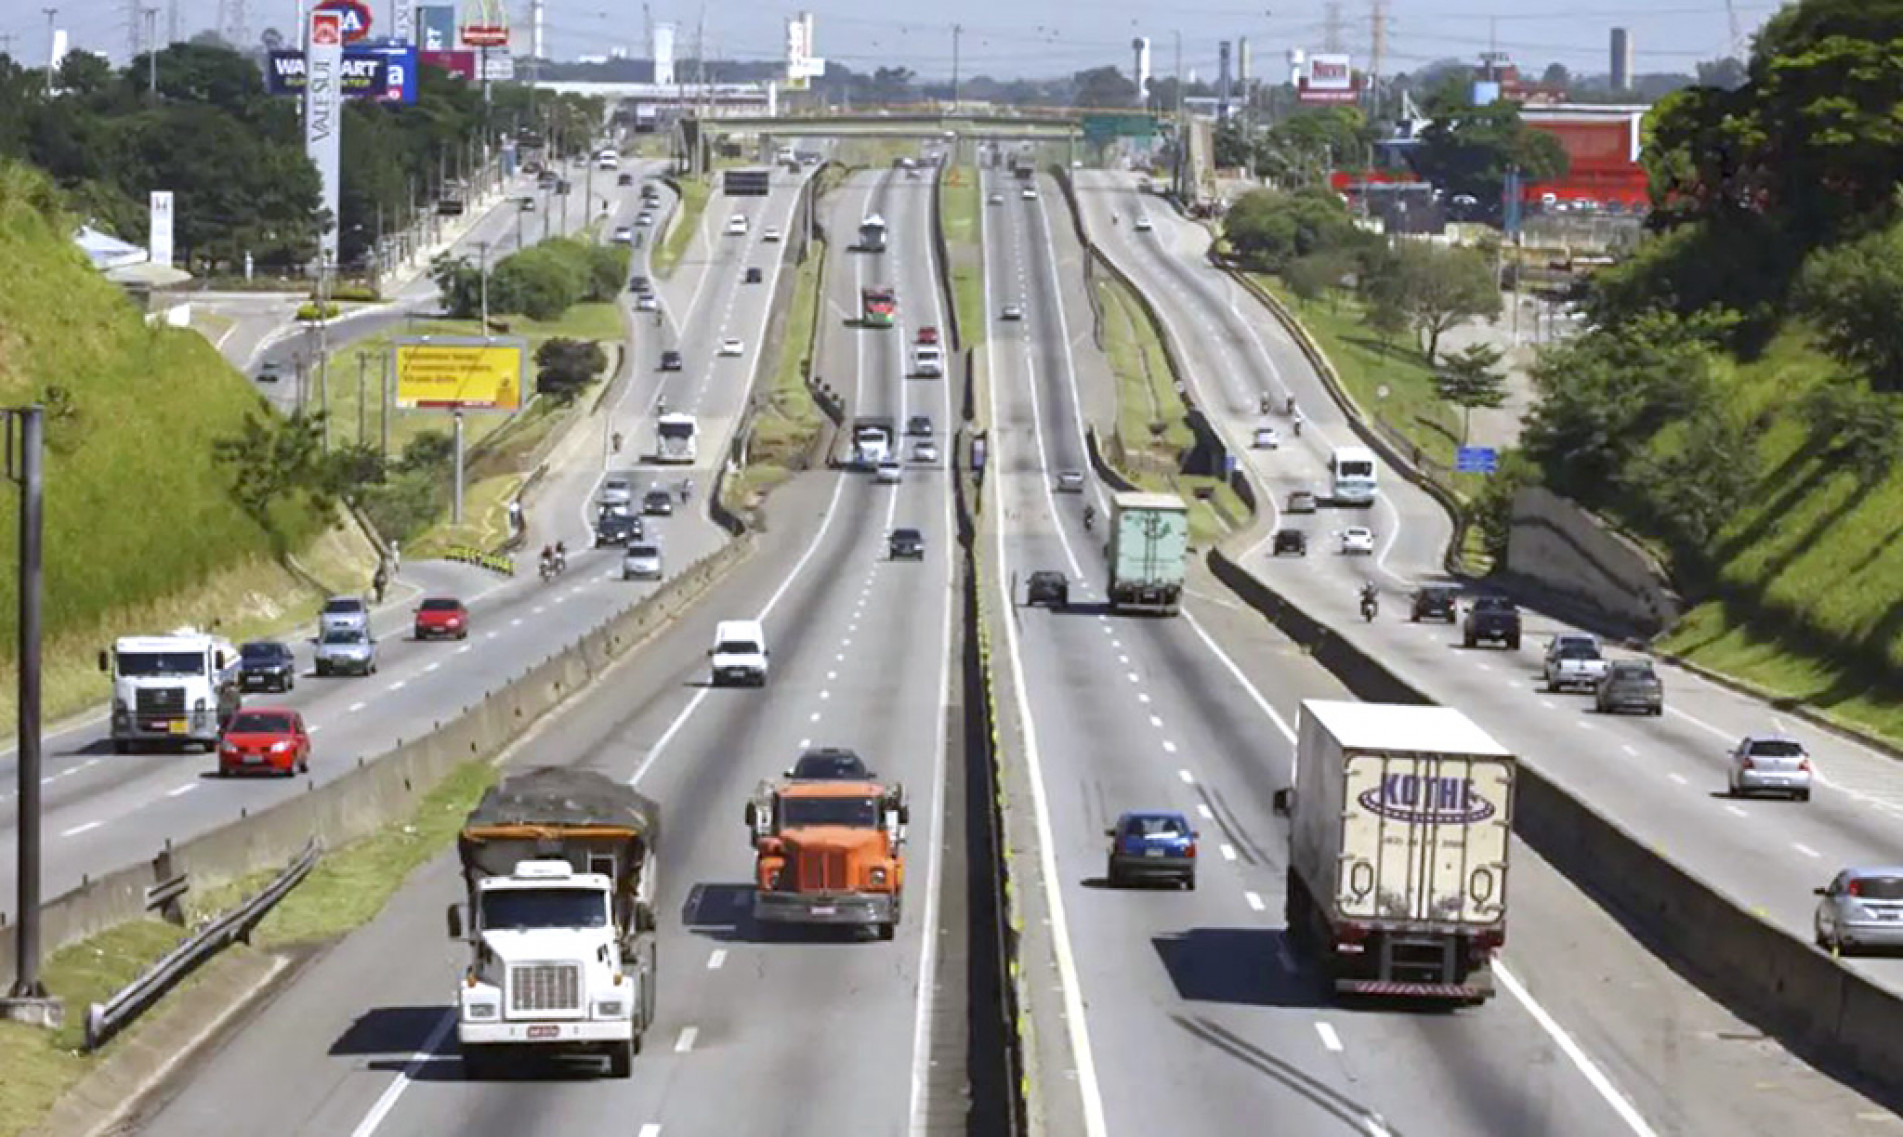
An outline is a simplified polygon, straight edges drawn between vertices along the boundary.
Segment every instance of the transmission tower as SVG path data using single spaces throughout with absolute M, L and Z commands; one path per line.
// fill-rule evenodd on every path
M 1387 50 L 1387 32 L 1390 18 L 1387 13 L 1387 0 L 1372 0 L 1371 23 L 1371 43 L 1369 71 L 1370 119 L 1378 117 L 1381 107 L 1381 82 Z
M 140 54 L 143 45 L 141 0 L 125 0 L 125 15 L 128 33 L 128 63 Z
M 246 0 L 226 0 L 226 22 L 220 24 L 228 42 L 235 48 L 243 49 L 248 46 L 249 37 L 248 16 Z
M 1333 54 L 1341 52 L 1343 39 L 1343 16 L 1341 0 L 1327 0 L 1324 7 L 1323 51 Z

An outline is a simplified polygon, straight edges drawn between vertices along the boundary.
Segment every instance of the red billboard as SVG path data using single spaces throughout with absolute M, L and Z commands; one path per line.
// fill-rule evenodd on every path
M 352 44 L 362 41 L 370 35 L 373 21 L 370 5 L 364 0 L 323 0 L 314 8 L 315 12 L 335 13 L 339 18 L 344 43 Z

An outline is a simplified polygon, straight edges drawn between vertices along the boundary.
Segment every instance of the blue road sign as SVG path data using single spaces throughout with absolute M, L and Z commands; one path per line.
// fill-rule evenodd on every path
M 1498 450 L 1488 447 L 1461 447 L 1456 451 L 1455 472 L 1489 474 L 1496 472 L 1498 467 Z

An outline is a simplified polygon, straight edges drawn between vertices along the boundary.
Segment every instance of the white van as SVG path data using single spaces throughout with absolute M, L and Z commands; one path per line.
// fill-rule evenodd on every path
M 769 652 L 766 647 L 763 626 L 758 620 L 720 621 L 716 627 L 713 647 L 709 652 L 712 686 L 736 685 L 764 686 L 767 680 Z
M 915 353 L 914 374 L 921 377 L 938 378 L 944 375 L 942 349 L 935 345 L 919 345 L 914 348 Z
M 743 236 L 748 233 L 749 225 L 747 216 L 737 213 L 730 217 L 725 231 L 728 236 Z
M 1360 446 L 1339 446 L 1332 451 L 1328 466 L 1331 482 L 1331 500 L 1335 505 L 1372 506 L 1378 494 L 1376 455 L 1371 449 Z

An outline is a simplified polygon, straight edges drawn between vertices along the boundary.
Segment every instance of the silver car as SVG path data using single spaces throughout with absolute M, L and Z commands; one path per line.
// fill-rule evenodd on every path
M 634 490 L 631 479 L 624 476 L 608 477 L 602 484 L 597 499 L 599 504 L 604 507 L 629 504 L 633 502 Z
M 364 629 L 337 629 L 323 632 L 315 641 L 315 673 L 320 677 L 338 674 L 371 675 L 377 673 L 377 653 L 376 642 Z
M 1081 470 L 1067 469 L 1058 471 L 1055 477 L 1054 491 L 1061 493 L 1082 493 L 1085 487 L 1085 476 Z
M 660 580 L 663 575 L 663 563 L 661 550 L 658 545 L 647 543 L 635 543 L 627 546 L 622 562 L 622 580 Z
M 1813 890 L 1820 898 L 1814 917 L 1814 937 L 1820 947 L 1849 955 L 1859 949 L 1903 947 L 1903 867 L 1845 868 L 1826 886 Z
M 1783 794 L 1801 801 L 1809 801 L 1813 777 L 1811 762 L 1802 743 L 1783 735 L 1745 736 L 1728 755 L 1728 792 L 1734 797 L 1752 794 Z
M 328 600 L 320 612 L 318 629 L 320 637 L 335 630 L 367 631 L 369 624 L 369 607 L 361 596 L 335 596 Z

